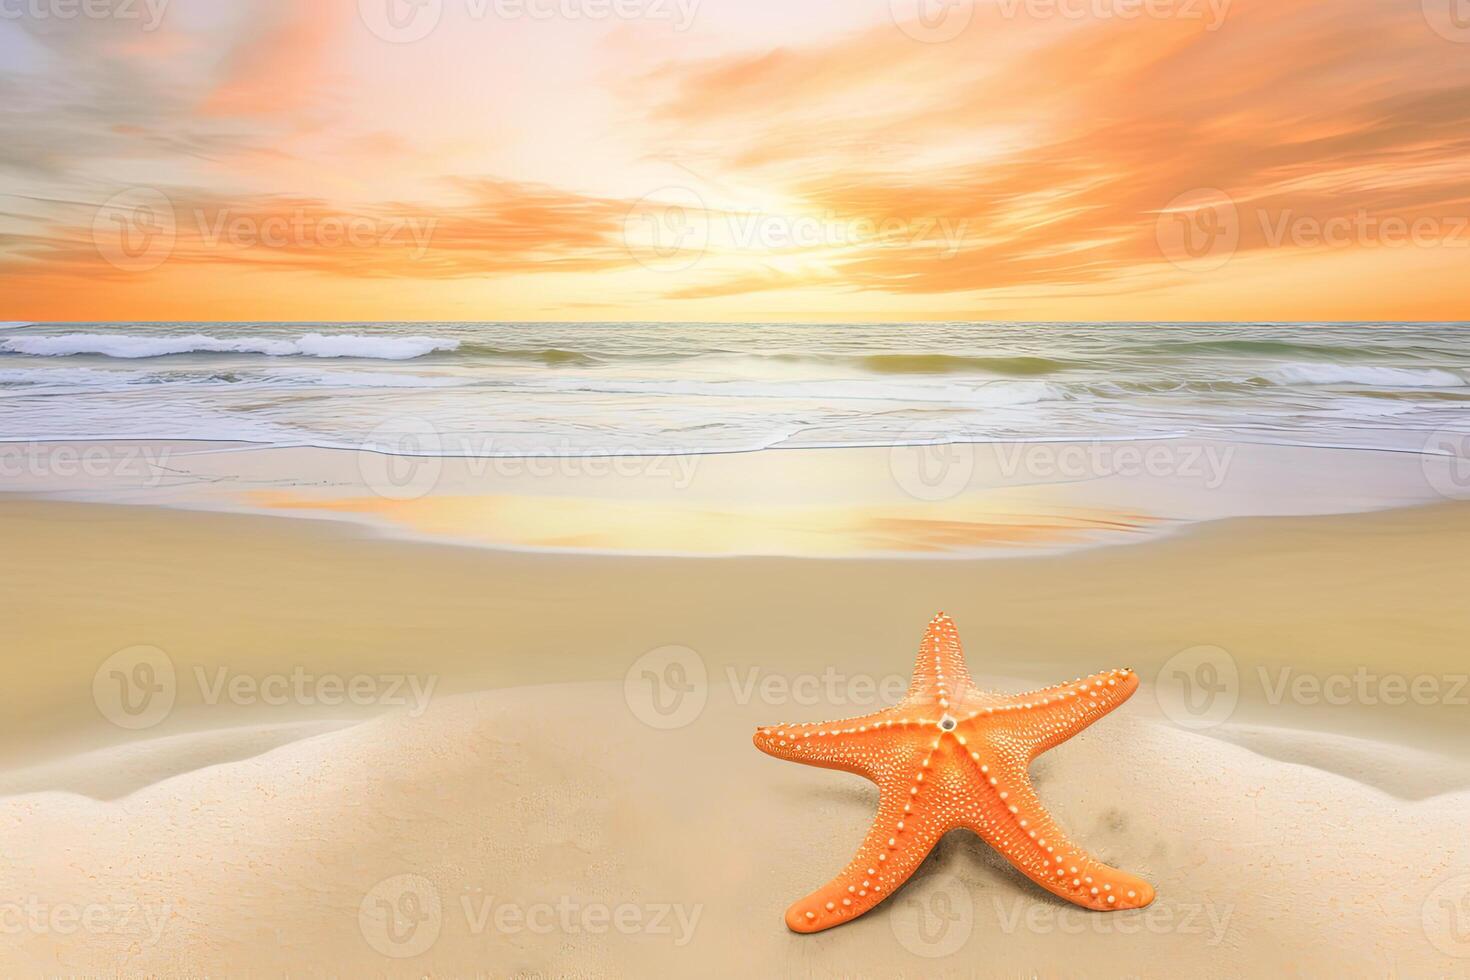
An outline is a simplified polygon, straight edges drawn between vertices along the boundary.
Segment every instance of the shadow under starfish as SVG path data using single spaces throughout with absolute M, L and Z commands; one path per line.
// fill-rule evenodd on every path
M 954 622 L 941 612 L 927 626 L 907 695 L 898 705 L 873 714 L 839 721 L 777 725 L 758 729 L 753 739 L 757 748 L 778 758 L 861 774 L 879 786 L 879 810 L 871 828 L 849 865 L 828 884 L 790 906 L 785 917 L 789 929 L 807 934 L 851 922 L 897 891 L 946 833 L 959 827 L 974 831 L 1024 874 L 1050 892 L 1078 906 L 1099 911 L 1141 908 L 1153 901 L 1154 890 L 1146 881 L 1100 862 L 1066 837 L 1034 792 L 1027 770 L 1035 757 L 1075 735 L 1126 700 L 1138 688 L 1138 676 L 1129 669 L 1115 670 L 1017 696 L 981 691 L 972 685 Z

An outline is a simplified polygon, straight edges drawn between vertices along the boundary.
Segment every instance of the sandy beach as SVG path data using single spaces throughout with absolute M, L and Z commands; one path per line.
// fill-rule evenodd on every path
M 719 976 L 1236 975 L 1242 972 L 1454 975 L 1469 950 L 1455 916 L 1470 889 L 1470 851 L 1461 832 L 1470 790 L 1464 730 L 1470 506 L 1453 503 L 1364 514 L 1215 520 L 1135 544 L 983 560 L 657 557 L 523 552 L 396 539 L 338 522 L 13 497 L 0 504 L 0 532 L 7 544 L 0 609 L 14 670 L 0 721 L 5 961 L 23 975 L 413 976 L 652 975 L 684 970 Z M 1105 917 L 1076 910 L 1030 885 L 972 835 L 952 833 L 909 886 L 862 921 L 812 937 L 786 932 L 781 911 L 842 867 L 871 817 L 875 794 L 863 779 L 769 760 L 749 744 L 755 725 L 863 714 L 901 695 L 924 622 L 941 607 L 959 622 L 972 672 L 996 690 L 1018 691 L 1110 667 L 1133 666 L 1144 682 L 1132 701 L 1034 766 L 1038 789 L 1065 827 L 1106 860 L 1152 880 L 1160 898 L 1148 909 Z

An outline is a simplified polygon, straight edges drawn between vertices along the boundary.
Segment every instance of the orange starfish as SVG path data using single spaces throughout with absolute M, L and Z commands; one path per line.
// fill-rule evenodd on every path
M 987 692 L 973 688 L 953 620 L 941 612 L 926 629 L 907 696 L 897 706 L 863 717 L 813 724 L 787 724 L 758 729 L 753 741 L 760 750 L 780 758 L 864 775 L 880 787 L 877 818 L 851 862 L 836 878 L 786 910 L 787 927 L 806 934 L 850 922 L 890 896 L 911 876 L 943 835 L 961 826 L 975 832 L 1038 885 L 1076 905 L 1099 911 L 1139 908 L 1152 902 L 1155 892 L 1147 882 L 1102 863 L 1068 839 L 1042 805 L 1031 786 L 1027 767 L 1039 754 L 1065 741 L 1125 701 L 1138 687 L 1138 675 L 1125 668 L 1018 696 Z

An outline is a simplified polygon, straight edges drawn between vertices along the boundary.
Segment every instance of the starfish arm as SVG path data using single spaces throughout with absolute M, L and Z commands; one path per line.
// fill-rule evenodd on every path
M 1076 905 L 1096 911 L 1111 911 L 1144 907 L 1154 901 L 1154 888 L 1142 879 L 1105 864 L 1069 839 L 1036 795 L 1026 770 L 1026 761 L 1018 755 L 1013 759 L 998 758 L 987 764 L 976 760 L 976 790 L 963 822 L 1020 871 L 1048 891 Z
M 953 620 L 941 612 L 927 626 L 915 663 L 906 700 L 937 703 L 943 708 L 948 708 L 947 700 L 958 701 L 966 695 L 971 685 L 970 675 L 964 657 L 958 633 Z
M 848 922 L 872 909 L 902 886 L 920 865 L 949 827 L 912 803 L 908 790 L 896 787 L 880 791 L 879 810 L 866 836 L 848 865 L 830 882 L 791 905 L 784 914 L 787 927 L 798 933 L 819 932 Z
M 757 729 L 753 741 L 758 749 L 775 757 L 815 766 L 852 772 L 872 778 L 889 760 L 893 732 L 907 730 L 912 721 L 892 708 L 870 715 L 835 721 L 805 724 L 780 724 Z
M 1016 734 L 1029 748 L 1031 759 L 1067 740 L 1119 706 L 1135 692 L 1139 683 L 1138 676 L 1128 668 L 1099 673 L 1065 684 L 1010 697 L 1005 703 L 992 709 L 996 712 L 1011 712 Z

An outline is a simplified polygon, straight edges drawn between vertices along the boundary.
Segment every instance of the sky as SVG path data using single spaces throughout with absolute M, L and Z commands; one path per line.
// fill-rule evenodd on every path
M 1470 1 L 1456 0 L 506 0 L 0 0 L 0 320 L 414 321 L 1467 320 L 1470 259 Z

